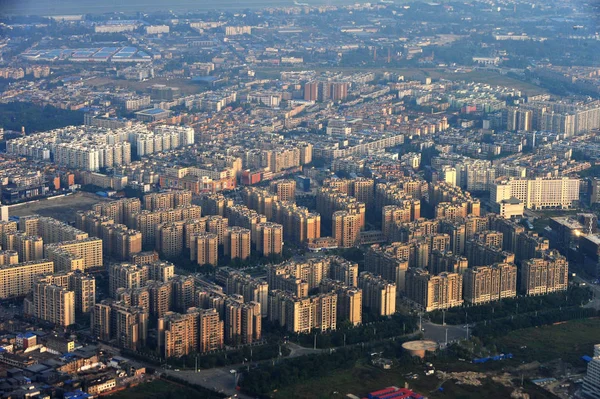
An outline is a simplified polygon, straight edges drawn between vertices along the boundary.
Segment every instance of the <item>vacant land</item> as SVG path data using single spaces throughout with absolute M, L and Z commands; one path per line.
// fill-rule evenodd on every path
M 544 362 L 560 358 L 574 365 L 583 365 L 583 361 L 579 358 L 584 355 L 593 355 L 593 345 L 600 343 L 600 338 L 598 334 L 600 330 L 600 319 L 575 320 L 554 325 L 518 330 L 512 332 L 498 340 L 497 347 L 513 353 L 519 360 Z
M 272 394 L 273 398 L 326 398 L 343 397 L 349 393 L 362 397 L 373 391 L 392 385 L 403 387 L 406 381 L 416 391 L 432 399 L 441 398 L 480 398 L 483 391 L 487 399 L 508 398 L 516 387 L 520 386 L 520 377 L 516 374 L 508 375 L 502 383 L 498 382 L 504 371 L 520 365 L 522 361 L 531 362 L 536 360 L 542 363 L 561 358 L 566 362 L 578 367 L 585 365 L 580 356 L 593 354 L 593 345 L 599 343 L 600 319 L 576 320 L 554 325 L 517 330 L 495 341 L 498 351 L 515 354 L 515 359 L 502 362 L 492 362 L 481 365 L 447 359 L 442 356 L 432 361 L 438 370 L 459 372 L 463 373 L 471 371 L 485 374 L 487 378 L 480 379 L 481 385 L 477 386 L 461 384 L 454 380 L 441 381 L 437 376 L 425 376 L 423 372 L 424 367 L 416 363 L 399 364 L 390 370 L 383 370 L 361 361 L 352 369 L 339 371 L 299 384 L 283 388 Z M 547 398 L 549 394 L 536 386 L 526 383 L 524 390 L 532 398 Z M 418 379 L 414 380 L 406 378 L 408 373 L 417 373 Z
M 272 395 L 275 398 L 297 398 L 301 399 L 318 398 L 336 398 L 344 397 L 350 393 L 362 397 L 366 397 L 368 393 L 390 386 L 404 387 L 405 382 L 408 382 L 410 388 L 432 399 L 441 398 L 481 398 L 481 391 L 486 392 L 486 399 L 503 399 L 509 397 L 513 389 L 493 381 L 488 378 L 481 381 L 482 385 L 478 386 L 461 385 L 452 380 L 442 381 L 436 376 L 424 376 L 422 365 L 401 365 L 390 370 L 384 370 L 365 364 L 359 364 L 352 369 L 338 371 L 324 377 L 284 388 L 279 390 Z M 419 374 L 418 380 L 406 380 L 405 375 L 410 372 Z M 476 366 L 464 364 L 469 369 L 477 368 Z
M 130 389 L 127 389 L 110 396 L 111 399 L 187 399 L 206 398 L 207 396 L 195 389 L 160 379 L 151 382 L 139 385 Z
M 206 86 L 202 86 L 201 84 L 194 83 L 190 80 L 181 78 L 176 79 L 158 78 L 149 79 L 144 81 L 132 81 L 128 80 L 100 77 L 88 80 L 86 84 L 99 88 L 110 88 L 119 87 L 145 93 L 149 93 L 151 86 L 158 84 L 165 85 L 171 87 L 178 87 L 181 91 L 182 95 L 188 95 L 200 93 L 207 90 Z
M 107 199 L 91 193 L 79 192 L 72 195 L 63 197 L 59 197 L 51 199 L 44 199 L 39 201 L 16 205 L 9 208 L 9 216 L 24 216 L 34 214 L 38 214 L 42 216 L 52 217 L 67 223 L 75 221 L 76 212 L 80 210 L 90 210 L 92 205 L 107 200 Z

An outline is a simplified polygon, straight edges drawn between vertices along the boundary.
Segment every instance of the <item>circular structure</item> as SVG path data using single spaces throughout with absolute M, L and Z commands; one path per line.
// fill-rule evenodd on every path
M 412 356 L 416 356 L 424 359 L 426 351 L 433 352 L 437 351 L 438 345 L 436 342 L 428 340 L 421 340 L 417 341 L 412 341 L 406 342 L 401 346 Z

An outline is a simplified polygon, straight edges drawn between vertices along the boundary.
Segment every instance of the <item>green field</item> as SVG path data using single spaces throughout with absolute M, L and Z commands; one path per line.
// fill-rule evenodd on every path
M 148 383 L 142 384 L 132 388 L 117 393 L 109 396 L 112 399 L 185 399 L 208 398 L 203 393 L 197 390 L 159 379 Z
M 584 355 L 593 355 L 593 345 L 600 343 L 600 319 L 587 319 L 585 320 L 576 320 L 560 324 L 513 331 L 507 335 L 497 340 L 496 344 L 499 349 L 504 348 L 505 351 L 513 353 L 519 360 L 544 362 L 560 358 L 576 366 L 583 366 L 583 362 L 580 358 Z M 525 345 L 526 349 L 519 349 Z

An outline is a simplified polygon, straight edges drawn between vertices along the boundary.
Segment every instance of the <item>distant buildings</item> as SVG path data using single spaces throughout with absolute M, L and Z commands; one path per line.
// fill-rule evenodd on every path
M 579 180 L 566 178 L 528 179 L 511 179 L 498 181 L 491 185 L 490 190 L 490 202 L 497 203 L 515 198 L 523 203 L 526 208 L 537 209 L 557 208 L 561 209 L 573 207 L 579 199 Z

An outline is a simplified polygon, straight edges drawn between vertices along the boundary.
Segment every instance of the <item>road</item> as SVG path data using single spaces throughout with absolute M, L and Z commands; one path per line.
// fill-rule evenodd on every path
M 586 308 L 593 308 L 600 311 L 600 286 L 591 282 L 591 280 L 585 279 L 580 276 L 581 275 L 577 275 L 571 279 L 573 281 L 580 284 L 585 283 L 585 286 L 589 287 L 592 291 L 594 295 L 593 299 L 582 307 Z
M 237 394 L 239 398 L 252 398 L 235 390 L 237 383 L 238 374 L 237 372 L 241 368 L 250 365 L 246 364 L 241 364 L 231 365 L 219 368 L 214 368 L 203 370 L 196 372 L 192 370 L 183 370 L 181 371 L 167 370 L 161 372 L 171 376 L 182 379 L 194 384 L 223 393 L 230 396 Z M 323 353 L 322 349 L 307 348 L 293 343 L 288 343 L 287 346 L 291 352 L 285 359 L 319 353 Z M 271 362 L 272 360 L 260 362 Z M 237 371 L 233 373 L 231 371 Z

